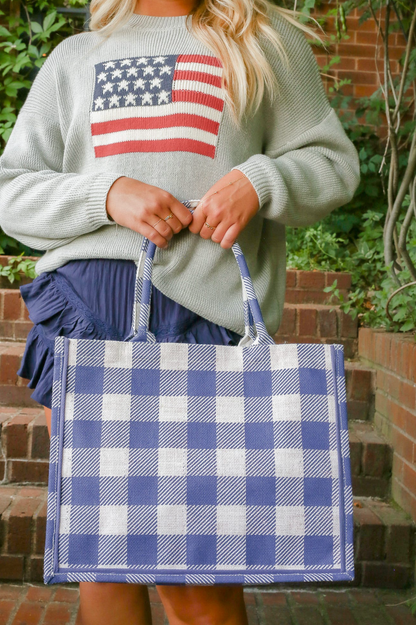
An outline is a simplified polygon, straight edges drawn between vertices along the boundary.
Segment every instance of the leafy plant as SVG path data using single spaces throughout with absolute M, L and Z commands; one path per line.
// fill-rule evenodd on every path
M 65 1 L 65 6 L 59 7 L 64 2 L 45 0 L 29 0 L 25 2 L 12 0 L 8 4 L 8 13 L 0 9 L 0 70 L 2 79 L 0 83 L 0 146 L 3 150 L 11 133 L 17 117 L 37 72 L 43 64 L 48 54 L 63 39 L 82 30 L 85 15 L 68 12 L 71 8 L 83 7 L 87 4 L 86 0 L 75 1 L 71 0 Z M 9 237 L 0 229 L 0 254 L 12 254 L 16 252 L 23 252 L 27 255 L 41 255 L 43 252 L 32 249 Z M 3 2 L 3 7 L 7 4 Z
M 16 281 L 20 281 L 22 272 L 26 277 L 34 279 L 37 275 L 35 271 L 35 265 L 36 261 L 28 258 L 23 258 L 23 252 L 18 256 L 10 258 L 7 265 L 3 266 L 0 265 L 0 276 L 4 276 L 7 277 L 11 284 Z

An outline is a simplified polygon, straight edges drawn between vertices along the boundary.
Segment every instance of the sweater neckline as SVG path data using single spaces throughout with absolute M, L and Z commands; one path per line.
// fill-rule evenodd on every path
M 128 28 L 144 30 L 162 30 L 184 28 L 186 27 L 186 21 L 189 15 L 171 16 L 152 16 L 133 13 L 125 24 L 125 28 Z

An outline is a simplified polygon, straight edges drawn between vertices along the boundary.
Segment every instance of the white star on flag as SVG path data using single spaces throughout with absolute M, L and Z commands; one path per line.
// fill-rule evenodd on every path
M 118 83 L 118 90 L 128 90 L 129 81 L 125 80 L 123 80 Z
M 162 83 L 162 80 L 159 78 L 153 78 L 150 82 L 150 88 L 156 88 L 154 87 L 160 88 Z
M 98 79 L 98 83 L 99 82 L 103 81 L 107 79 L 107 73 L 105 72 L 101 72 L 98 76 L 97 81 Z
M 144 89 L 147 81 L 146 81 L 141 78 L 140 78 L 135 81 L 134 81 L 133 85 L 135 90 L 138 89 Z
M 103 86 L 103 93 L 107 92 L 108 91 L 112 92 L 114 84 L 109 82 Z
M 132 62 L 132 59 L 125 59 L 120 62 L 120 64 L 121 66 L 126 65 L 130 66 Z
M 119 96 L 115 94 L 110 97 L 112 98 L 109 98 L 109 102 L 110 106 L 115 106 L 119 107 L 119 102 L 120 96 Z
M 142 104 L 153 104 L 153 94 L 146 92 L 145 94 L 141 96 L 142 98 Z
M 155 68 L 149 65 L 145 67 L 143 71 L 143 75 L 147 75 L 148 74 L 153 75 L 155 70 Z
M 161 67 L 160 68 L 160 75 L 166 74 L 171 72 L 172 69 L 173 68 L 165 65 Z

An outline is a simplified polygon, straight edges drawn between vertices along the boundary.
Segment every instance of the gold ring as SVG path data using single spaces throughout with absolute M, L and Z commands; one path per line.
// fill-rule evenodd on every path
M 155 227 L 161 220 L 162 222 L 162 218 L 161 218 L 152 226 Z
M 165 218 L 163 219 L 166 221 L 170 219 L 173 218 L 173 214 L 171 213 Z
M 204 225 L 209 228 L 209 229 L 214 230 L 217 228 L 215 227 L 210 226 L 206 221 Z

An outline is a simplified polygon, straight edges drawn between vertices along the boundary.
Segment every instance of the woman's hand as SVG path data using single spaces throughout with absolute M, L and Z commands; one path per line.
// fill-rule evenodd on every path
M 149 185 L 132 178 L 122 176 L 115 181 L 107 194 L 106 209 L 109 216 L 117 223 L 141 234 L 160 247 L 166 248 L 171 237 L 190 224 L 192 220 L 192 215 L 188 209 L 171 194 L 155 186 Z M 166 217 L 172 213 L 173 217 L 165 221 Z
M 199 234 L 202 238 L 209 239 L 219 244 L 225 249 L 230 248 L 241 232 L 258 211 L 259 205 L 257 193 L 248 178 L 238 170 L 232 170 L 211 187 L 201 200 L 193 214 L 193 219 L 189 229 L 192 233 Z M 216 229 L 207 228 L 206 223 Z

